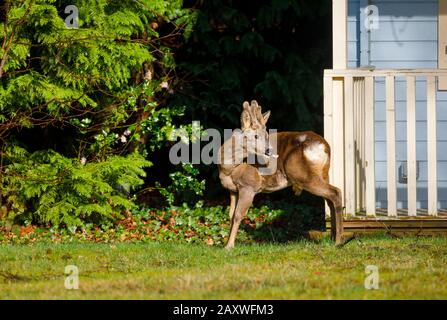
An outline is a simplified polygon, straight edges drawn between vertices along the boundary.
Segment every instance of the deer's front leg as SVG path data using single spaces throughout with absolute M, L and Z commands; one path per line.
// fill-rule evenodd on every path
M 247 188 L 239 190 L 238 201 L 232 219 L 230 234 L 228 242 L 226 246 L 227 249 L 234 247 L 236 236 L 241 222 L 245 216 L 247 212 L 253 201 L 255 194 L 255 192 Z

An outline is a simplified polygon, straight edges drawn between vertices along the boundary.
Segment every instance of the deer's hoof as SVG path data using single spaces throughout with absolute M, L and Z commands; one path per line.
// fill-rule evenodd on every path
M 335 244 L 340 247 L 343 246 L 355 238 L 355 234 L 351 232 L 346 232 L 336 238 Z

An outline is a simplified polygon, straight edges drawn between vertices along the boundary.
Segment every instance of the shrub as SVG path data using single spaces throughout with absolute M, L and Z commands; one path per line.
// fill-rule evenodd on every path
M 110 220 L 125 210 L 133 207 L 133 201 L 127 195 L 131 189 L 143 183 L 143 167 L 150 165 L 143 158 L 166 143 L 168 133 L 174 129 L 173 118 L 181 115 L 181 108 L 164 106 L 166 97 L 175 93 L 177 81 L 173 49 L 181 45 L 191 32 L 196 16 L 194 10 L 184 9 L 181 1 L 147 0 L 131 1 L 37 0 L 33 1 L 2 1 L 0 16 L 0 62 L 0 173 L 1 191 L 0 206 L 6 208 L 8 218 L 16 221 L 47 222 L 55 225 L 75 226 L 92 221 Z M 78 7 L 78 28 L 72 28 L 64 23 L 67 17 L 66 10 L 69 5 Z M 137 151 L 140 155 L 122 156 Z M 26 150 L 14 146 L 25 146 Z
M 168 206 L 173 207 L 175 200 L 183 201 L 183 204 L 192 203 L 197 197 L 202 195 L 205 188 L 205 180 L 198 180 L 197 176 L 200 171 L 191 164 L 186 163 L 181 165 L 181 171 L 176 171 L 168 175 L 171 181 L 170 185 L 166 187 L 162 187 L 160 183 L 156 183 L 158 189 L 160 193 L 166 200 Z
M 70 227 L 80 226 L 89 221 L 100 223 L 121 216 L 121 211 L 133 208 L 134 204 L 128 197 L 130 191 L 143 183 L 142 177 L 146 176 L 143 168 L 151 164 L 141 156 L 135 153 L 127 156 L 110 156 L 105 161 L 86 163 L 77 159 L 67 158 L 52 150 L 40 151 L 29 153 L 24 149 L 16 146 L 8 148 L 4 154 L 6 162 L 5 171 L 1 178 L 2 189 L 1 194 L 6 202 L 9 219 L 35 222 L 40 223 L 50 223 L 56 226 L 63 225 Z

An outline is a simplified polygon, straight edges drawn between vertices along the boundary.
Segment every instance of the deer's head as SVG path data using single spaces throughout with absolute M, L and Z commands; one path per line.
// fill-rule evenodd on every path
M 273 153 L 273 149 L 269 142 L 269 135 L 267 131 L 266 124 L 270 115 L 270 111 L 262 113 L 261 107 L 254 99 L 250 105 L 247 101 L 243 103 L 243 110 L 241 116 L 241 128 L 244 141 L 243 145 L 246 153 L 266 157 L 264 156 L 270 157 Z

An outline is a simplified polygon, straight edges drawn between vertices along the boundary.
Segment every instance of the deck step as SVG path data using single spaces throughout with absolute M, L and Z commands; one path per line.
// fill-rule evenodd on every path
M 424 218 L 404 219 L 361 219 L 356 218 L 352 219 L 348 219 L 344 220 L 344 229 L 349 232 L 366 233 L 371 233 L 381 231 L 385 231 L 397 234 L 426 235 L 447 235 L 447 219 Z M 326 219 L 326 225 L 327 231 L 331 229 L 330 221 Z

